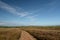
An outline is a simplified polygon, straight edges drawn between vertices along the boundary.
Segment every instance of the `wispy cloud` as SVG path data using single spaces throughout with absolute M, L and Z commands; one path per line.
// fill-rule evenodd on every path
M 7 4 L 7 3 L 4 3 L 4 2 L 0 1 L 0 8 L 1 8 L 11 13 L 14 14 L 21 16 L 21 17 L 24 17 L 24 16 L 30 16 L 32 14 L 36 12 L 32 12 L 32 13 L 27 12 L 22 9 L 22 8 L 18 8 L 19 7 L 15 8 Z M 18 9 L 20 9 L 18 10 Z M 20 10 L 20 11 L 19 11 Z M 33 16 L 34 16 L 34 15 Z
M 1 1 L 0 2 L 0 8 L 6 10 L 6 11 L 18 16 L 23 17 L 24 17 L 30 20 L 30 22 L 32 22 L 36 20 L 36 18 L 34 17 L 38 16 L 34 14 L 35 12 L 30 13 L 25 11 L 21 8 L 16 7 L 18 8 L 13 7 L 8 4 Z M 4 24 L 5 23 L 0 23 L 0 24 Z M 20 11 L 19 12 L 19 10 L 20 10 Z M 9 24 L 10 24 L 10 23 L 9 22 Z
M 0 2 L 0 8 L 4 9 L 9 12 L 13 14 L 19 15 L 21 17 L 27 16 L 28 14 L 28 12 L 23 12 L 25 11 L 19 12 L 18 13 L 17 9 L 1 1 Z M 21 9 L 20 8 L 20 10 L 21 10 Z
M 6 23 L 1 22 L 0 25 L 4 25 Z
M 22 23 L 24 22 L 14 22 L 2 21 L 4 22 L 0 22 L 0 25 L 7 26 L 19 26 L 26 25 Z

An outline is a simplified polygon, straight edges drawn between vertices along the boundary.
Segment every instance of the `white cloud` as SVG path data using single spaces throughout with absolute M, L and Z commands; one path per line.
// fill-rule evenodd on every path
M 0 25 L 4 25 L 6 23 L 0 23 Z
M 11 22 L 3 21 L 5 22 L 0 22 L 0 27 L 1 25 L 6 26 L 18 26 L 25 25 L 21 22 L 22 23 L 16 22 Z
M 16 8 L 14 8 L 11 6 L 1 1 L 0 2 L 0 8 L 4 9 L 9 12 L 13 14 L 19 15 L 19 16 L 23 17 L 28 15 L 28 12 L 23 12 L 25 11 L 19 12 L 18 12 Z M 21 9 L 20 8 L 20 10 L 21 10 Z
M 0 8 L 6 10 L 6 11 L 18 16 L 23 17 L 24 17 L 30 20 L 31 21 L 27 23 L 30 23 L 36 20 L 35 16 L 36 18 L 36 16 L 33 11 L 32 13 L 31 13 L 24 11 L 24 9 L 18 7 L 16 8 L 9 5 L 8 4 L 1 1 L 0 2 Z M 0 24 L 4 24 L 5 23 L 0 23 Z M 11 23 L 7 23 L 5 24 L 9 24 Z M 13 24 L 14 24 L 14 23 L 13 22 Z
M 37 18 L 35 18 L 39 15 L 33 15 L 35 16 L 30 16 L 26 17 L 31 21 L 29 22 L 33 22 L 37 20 Z
M 15 14 L 21 16 L 21 17 L 28 16 L 31 14 L 32 16 L 33 12 L 31 13 L 24 11 L 24 9 L 17 7 L 15 8 L 9 5 L 8 4 L 1 1 L 0 2 L 0 8 L 1 8 L 13 14 Z M 33 16 L 34 16 L 34 15 L 33 14 Z

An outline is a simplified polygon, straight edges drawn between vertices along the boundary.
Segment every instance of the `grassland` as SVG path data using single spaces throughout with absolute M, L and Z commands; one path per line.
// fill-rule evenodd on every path
M 21 35 L 21 30 L 23 30 L 27 32 L 37 39 L 38 40 L 60 40 L 60 26 L 17 26 L 13 27 L 5 26 L 0 26 L 0 40 L 19 40 L 19 39 Z

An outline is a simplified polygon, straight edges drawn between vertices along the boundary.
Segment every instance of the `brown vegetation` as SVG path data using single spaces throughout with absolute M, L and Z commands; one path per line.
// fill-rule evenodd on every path
M 24 34 L 29 34 L 38 40 L 60 40 L 60 27 L 58 28 L 43 28 L 31 27 L 27 27 L 23 28 L 0 28 L 0 40 L 19 40 L 20 39 L 21 40 L 20 37 L 21 39 L 21 34 L 23 38 L 25 37 L 23 37 L 24 35 L 23 35 Z M 27 32 L 29 33 L 22 33 L 22 30 L 26 31 Z M 27 36 L 26 37 L 27 39 Z
M 16 28 L 14 29 L 14 28 L 6 28 L 5 30 L 4 28 L 1 29 L 0 27 L 0 40 L 18 40 L 20 38 L 20 33 L 22 32 L 19 30 L 17 29 Z M 2 29 L 3 29 L 3 30 Z

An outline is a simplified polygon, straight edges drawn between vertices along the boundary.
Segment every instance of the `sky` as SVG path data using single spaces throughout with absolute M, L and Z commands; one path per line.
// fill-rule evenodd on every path
M 38 26 L 43 26 L 56 25 L 60 25 L 60 0 L 0 0 L 0 25 L 5 26 L 31 26 L 29 25 Z

